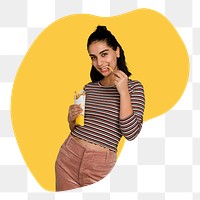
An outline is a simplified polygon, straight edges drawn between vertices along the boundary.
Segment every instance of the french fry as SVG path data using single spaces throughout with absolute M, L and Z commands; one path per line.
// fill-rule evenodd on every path
M 106 66 L 111 70 L 109 71 L 114 72 L 114 71 L 110 66 Z

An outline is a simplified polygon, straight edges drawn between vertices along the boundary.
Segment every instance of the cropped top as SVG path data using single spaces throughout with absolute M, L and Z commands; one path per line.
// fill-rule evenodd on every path
M 123 119 L 119 119 L 120 105 L 120 96 L 116 87 L 117 86 L 103 86 L 98 82 L 92 82 L 85 85 L 84 89 L 86 93 L 85 111 L 84 126 L 76 126 L 74 130 L 70 132 L 73 135 L 89 142 L 108 148 L 113 151 L 117 152 L 118 143 L 123 135 L 127 140 L 133 140 L 138 135 L 141 130 L 143 122 L 143 116 L 145 104 L 145 99 L 143 86 L 139 81 L 128 79 L 128 87 L 131 99 L 131 102 L 133 110 L 133 114 Z

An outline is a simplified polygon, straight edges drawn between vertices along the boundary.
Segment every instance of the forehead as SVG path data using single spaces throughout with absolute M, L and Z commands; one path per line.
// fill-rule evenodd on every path
M 111 49 L 110 46 L 107 45 L 107 42 L 103 41 L 96 41 L 94 42 L 93 42 L 89 45 L 88 50 L 89 53 L 94 54 L 98 53 L 106 49 Z

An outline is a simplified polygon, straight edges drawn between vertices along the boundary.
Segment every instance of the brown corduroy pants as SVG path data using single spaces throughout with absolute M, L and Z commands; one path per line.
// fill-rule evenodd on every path
M 56 191 L 61 191 L 73 189 L 81 187 L 92 184 L 104 178 L 111 171 L 114 166 L 116 162 L 116 153 L 112 151 L 100 151 L 92 150 L 85 145 L 81 144 L 70 134 L 61 147 L 57 157 L 55 166 L 56 178 Z

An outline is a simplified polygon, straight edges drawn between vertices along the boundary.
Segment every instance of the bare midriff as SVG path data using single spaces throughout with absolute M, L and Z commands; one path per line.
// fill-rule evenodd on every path
M 100 145 L 88 142 L 89 141 L 84 140 L 72 135 L 72 136 L 77 142 L 83 146 L 88 148 L 92 150 L 105 152 L 110 151 L 108 148 L 100 146 Z

